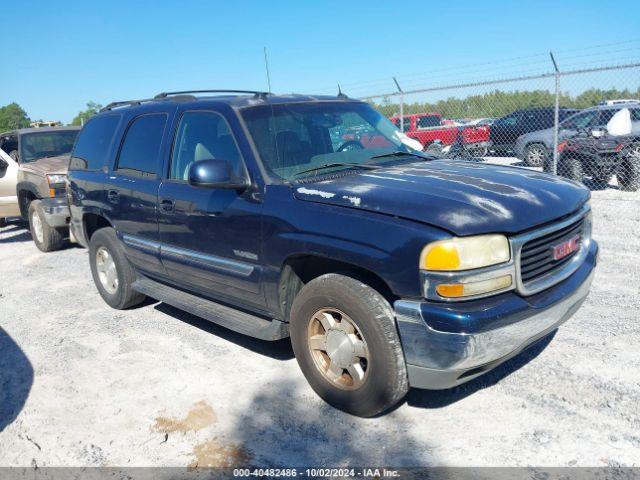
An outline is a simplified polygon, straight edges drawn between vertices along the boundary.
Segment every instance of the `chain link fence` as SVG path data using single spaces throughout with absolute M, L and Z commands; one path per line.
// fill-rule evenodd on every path
M 398 126 L 408 136 L 420 142 L 424 151 L 441 156 L 524 168 L 551 173 L 581 182 L 591 190 L 595 203 L 610 211 L 629 211 L 627 226 L 638 234 L 640 226 L 640 62 L 561 70 L 552 55 L 545 60 L 553 67 L 551 72 L 498 79 L 481 79 L 477 82 L 453 83 L 441 86 L 428 86 L 423 79 L 420 83 L 392 78 L 386 93 L 358 97 L 371 103 Z

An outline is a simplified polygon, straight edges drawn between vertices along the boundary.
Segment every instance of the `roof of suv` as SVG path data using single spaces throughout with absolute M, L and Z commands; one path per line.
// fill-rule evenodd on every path
M 640 108 L 640 102 L 636 101 L 631 101 L 627 102 L 624 102 L 608 104 L 601 104 L 585 108 L 583 111 L 596 110 L 619 110 L 625 108 Z
M 64 131 L 79 130 L 82 128 L 79 126 L 57 126 L 55 127 L 35 127 L 16 129 L 3 132 L 0 134 L 16 133 L 20 135 L 24 134 L 33 133 L 38 133 L 52 131 Z
M 225 103 L 235 108 L 242 108 L 267 104 L 280 104 L 310 102 L 345 101 L 361 101 L 349 98 L 345 94 L 340 94 L 336 96 L 322 95 L 282 94 L 277 95 L 266 92 L 239 92 L 240 94 L 214 94 L 218 91 L 214 90 L 210 91 L 177 92 L 157 94 L 154 98 L 116 102 L 111 103 L 103 108 L 101 112 L 113 110 L 128 107 L 136 107 L 141 105 L 160 104 L 166 104 L 166 102 L 179 102 L 183 103 L 190 102 L 210 102 Z M 193 95 L 200 93 L 215 93 L 212 95 Z M 220 91 L 222 93 L 227 91 Z

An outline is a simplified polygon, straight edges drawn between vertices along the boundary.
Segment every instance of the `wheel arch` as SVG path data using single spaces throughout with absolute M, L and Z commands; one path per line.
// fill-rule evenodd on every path
M 278 284 L 278 296 L 280 309 L 284 320 L 288 321 L 292 303 L 297 294 L 306 283 L 322 275 L 330 273 L 337 273 L 352 277 L 368 285 L 380 293 L 391 305 L 398 298 L 385 280 L 376 273 L 365 267 L 353 263 L 316 254 L 292 254 L 283 261 L 280 271 L 280 278 Z
M 17 197 L 21 215 L 25 222 L 28 218 L 28 214 L 29 206 L 32 201 L 40 198 L 36 186 L 29 182 L 18 182 L 16 186 Z
M 109 227 L 113 228 L 112 222 L 105 216 L 100 213 L 92 212 L 85 212 L 82 217 L 82 226 L 84 235 L 87 242 L 88 243 L 95 232 L 100 229 Z

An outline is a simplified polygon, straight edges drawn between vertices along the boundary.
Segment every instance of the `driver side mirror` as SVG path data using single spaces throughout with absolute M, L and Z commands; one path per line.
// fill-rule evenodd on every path
M 230 162 L 219 159 L 208 159 L 195 162 L 189 167 L 188 176 L 188 184 L 195 187 L 225 189 L 244 190 L 250 185 L 244 178 L 240 179 L 234 177 Z

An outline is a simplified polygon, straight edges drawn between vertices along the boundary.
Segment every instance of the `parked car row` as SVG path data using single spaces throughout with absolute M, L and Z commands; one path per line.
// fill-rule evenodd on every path
M 444 146 L 452 146 L 458 139 L 472 155 L 479 156 L 487 155 L 489 144 L 489 126 L 484 123 L 469 125 L 462 125 L 444 120 L 438 112 L 405 115 L 402 117 L 394 116 L 389 119 L 399 128 L 402 122 L 402 131 L 409 137 L 419 141 L 425 151 L 434 143 Z
M 133 308 L 149 296 L 241 333 L 266 340 L 290 339 L 298 364 L 313 390 L 329 404 L 358 416 L 373 416 L 390 408 L 402 399 L 410 387 L 445 390 L 486 373 L 553 332 L 575 312 L 587 296 L 597 261 L 598 247 L 591 237 L 590 192 L 577 182 L 517 168 L 434 158 L 409 146 L 415 144 L 368 104 L 350 98 L 213 91 L 163 93 L 149 99 L 111 103 L 84 125 L 71 151 L 64 197 L 57 194 L 57 181 L 39 205 L 65 197 L 72 238 L 89 249 L 89 264 L 97 290 L 107 304 L 116 309 Z M 59 174 L 59 166 L 41 168 Z
M 6 218 L 19 216 L 28 221 L 34 241 L 40 250 L 47 252 L 61 248 L 68 234 L 69 212 L 66 199 L 66 175 L 71 151 L 80 127 L 39 127 L 14 130 L 0 134 L 0 225 L 4 225 Z

